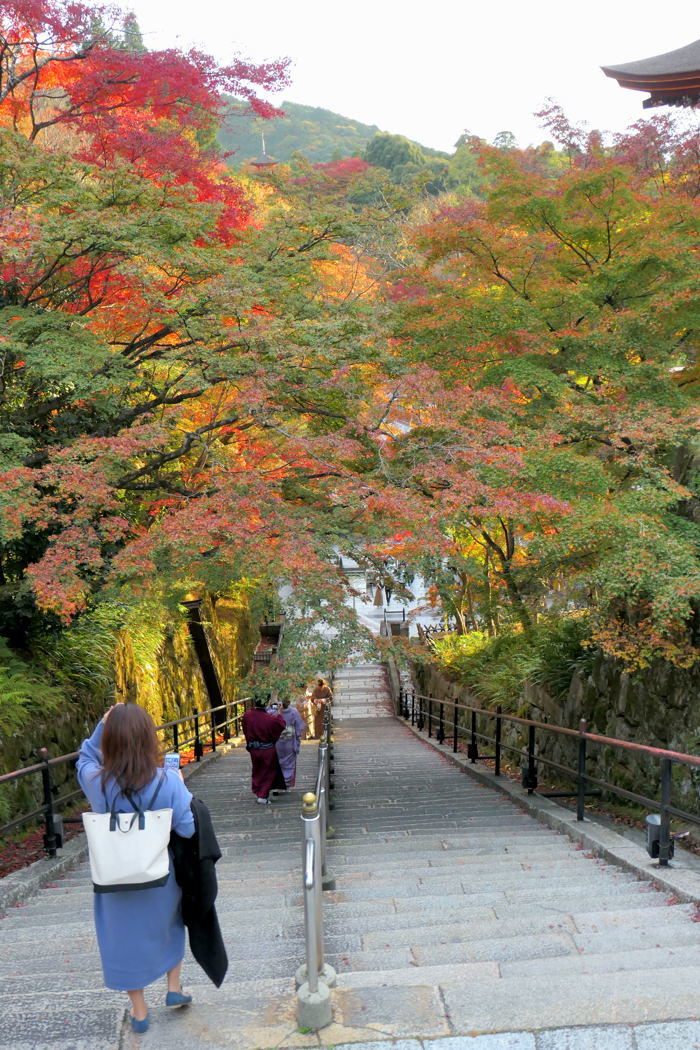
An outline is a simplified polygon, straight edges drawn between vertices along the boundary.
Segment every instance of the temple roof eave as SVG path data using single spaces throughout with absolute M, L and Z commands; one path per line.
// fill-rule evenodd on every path
M 658 84 L 658 78 L 678 76 L 684 74 L 694 75 L 700 79 L 700 38 L 690 44 L 678 49 L 645 59 L 613 66 L 602 66 L 602 70 L 606 75 L 616 79 L 622 78 L 626 80 L 631 77 L 635 80 L 652 79 Z

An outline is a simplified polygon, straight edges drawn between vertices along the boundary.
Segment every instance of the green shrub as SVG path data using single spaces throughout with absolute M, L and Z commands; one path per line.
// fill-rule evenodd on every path
M 0 635 L 0 740 L 12 736 L 26 726 L 28 718 L 40 713 L 44 714 L 57 709 L 60 704 L 68 702 L 65 693 L 59 688 L 47 682 L 38 669 L 30 664 L 12 651 L 4 638 Z
M 523 688 L 527 682 L 543 687 L 554 697 L 565 697 L 575 670 L 588 670 L 593 658 L 593 651 L 585 647 L 588 631 L 585 619 L 560 617 L 556 619 L 542 619 L 528 632 L 508 632 L 492 638 L 482 632 L 472 632 L 466 635 L 446 635 L 435 640 L 432 647 L 435 660 L 442 669 L 467 686 L 471 692 L 490 705 L 500 704 L 506 709 L 514 710 L 520 705 Z

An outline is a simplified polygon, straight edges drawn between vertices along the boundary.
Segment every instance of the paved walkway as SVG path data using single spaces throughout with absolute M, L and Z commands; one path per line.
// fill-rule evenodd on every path
M 249 787 L 249 758 L 242 748 L 217 758 L 190 785 L 212 810 L 224 856 L 219 864 L 219 912 L 231 962 L 228 979 L 218 991 L 187 958 L 183 984 L 196 998 L 188 1010 L 165 1012 L 162 988 L 151 988 L 152 1028 L 142 1037 L 133 1036 L 126 1020 L 124 996 L 103 990 L 93 929 L 89 877 L 85 862 L 0 919 L 0 1050 L 172 1050 L 173 1046 L 196 1050 L 326 1047 L 384 1050 L 664 1050 L 700 1048 L 700 928 L 695 910 L 593 856 L 458 768 L 399 721 L 387 715 L 381 681 L 374 682 L 378 715 L 355 718 L 349 709 L 336 728 L 336 838 L 329 843 L 328 866 L 336 881 L 336 891 L 324 895 L 327 957 L 338 971 L 333 1024 L 318 1034 L 298 1031 L 292 977 L 303 956 L 299 798 L 314 778 L 316 746 L 303 745 L 298 790 L 266 808 L 254 805 Z

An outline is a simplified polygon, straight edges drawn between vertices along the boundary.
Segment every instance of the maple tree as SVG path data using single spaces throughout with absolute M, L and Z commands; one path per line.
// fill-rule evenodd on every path
M 37 5 L 37 23 L 11 54 L 36 72 L 5 94 L 0 162 L 0 312 L 2 457 L 0 578 L 2 629 L 20 643 L 40 618 L 66 623 L 88 606 L 94 594 L 128 586 L 133 596 L 159 590 L 181 597 L 193 587 L 218 589 L 231 579 L 313 576 L 319 588 L 333 588 L 332 551 L 339 534 L 365 511 L 356 491 L 344 502 L 330 486 L 338 478 L 353 489 L 357 408 L 377 363 L 368 342 L 377 322 L 363 304 L 376 282 L 352 240 L 362 221 L 343 201 L 348 180 L 366 170 L 362 163 L 318 175 L 327 187 L 334 180 L 343 188 L 320 205 L 293 180 L 274 191 L 234 177 L 216 153 L 191 132 L 205 129 L 216 108 L 221 76 L 199 57 L 168 55 L 167 99 L 157 94 L 166 59 L 143 52 L 125 54 L 101 28 L 95 46 L 69 48 L 59 63 L 47 41 L 47 12 L 63 9 Z M 144 76 L 118 105 L 100 76 L 109 55 L 110 69 L 135 60 Z M 59 103 L 39 129 L 32 90 L 42 92 L 46 68 L 62 79 Z M 282 66 L 244 73 L 264 87 Z M 88 81 L 96 84 L 91 111 L 79 102 Z M 73 42 L 84 37 L 88 8 L 84 12 Z M 108 18 L 103 8 L 90 10 L 102 27 Z M 48 142 L 48 126 L 61 133 Z
M 502 609 L 526 630 L 546 606 L 591 612 L 593 640 L 636 667 L 660 657 L 686 665 L 697 658 L 693 625 L 699 602 L 695 502 L 690 488 L 696 423 L 697 279 L 697 135 L 679 134 L 667 120 L 635 129 L 605 150 L 596 135 L 582 136 L 554 109 L 549 118 L 571 157 L 561 173 L 542 154 L 482 147 L 483 199 L 443 206 L 415 238 L 423 258 L 400 275 L 393 292 L 400 320 L 396 330 L 404 351 L 431 374 L 433 387 L 424 384 L 426 409 L 405 434 L 395 436 L 394 470 L 425 498 L 424 512 L 439 520 L 452 548 L 441 555 L 435 581 L 462 606 L 479 626 L 493 627 L 493 588 L 501 589 Z

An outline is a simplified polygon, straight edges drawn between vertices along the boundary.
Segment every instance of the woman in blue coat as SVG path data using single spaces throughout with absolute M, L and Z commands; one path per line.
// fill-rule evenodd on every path
M 185 948 L 185 931 L 181 913 L 181 891 L 175 880 L 172 862 L 165 885 L 140 890 L 94 893 L 94 917 L 105 982 L 108 988 L 126 991 L 132 1003 L 131 1025 L 135 1032 L 145 1032 L 149 1025 L 148 1009 L 144 995 L 144 987 L 167 973 L 166 1006 L 176 1007 L 188 1005 L 192 998 L 182 993 L 180 973 Z M 192 798 L 179 772 L 160 768 L 159 746 L 153 721 L 145 710 L 134 704 L 118 704 L 107 712 L 90 737 L 82 742 L 77 767 L 79 782 L 94 812 L 104 813 L 111 809 L 113 801 L 118 812 L 134 812 L 135 805 L 146 808 L 163 776 L 154 809 L 172 808 L 172 830 L 184 838 L 192 837 L 195 828 L 190 803 Z

